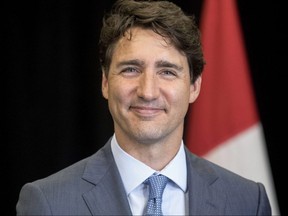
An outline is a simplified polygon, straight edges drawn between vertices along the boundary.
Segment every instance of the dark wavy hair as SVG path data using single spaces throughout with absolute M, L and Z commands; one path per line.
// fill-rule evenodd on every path
M 118 41 L 127 31 L 133 27 L 139 27 L 149 29 L 151 29 L 158 34 L 169 40 L 179 51 L 184 53 L 188 61 L 190 71 L 191 83 L 193 83 L 202 73 L 205 62 L 204 60 L 200 36 L 200 32 L 196 24 L 194 16 L 185 14 L 180 7 L 169 1 L 146 0 L 117 0 L 113 6 L 111 11 L 104 16 L 103 20 L 103 24 L 100 35 L 99 46 L 99 55 L 101 67 L 103 68 L 107 77 L 115 45 Z

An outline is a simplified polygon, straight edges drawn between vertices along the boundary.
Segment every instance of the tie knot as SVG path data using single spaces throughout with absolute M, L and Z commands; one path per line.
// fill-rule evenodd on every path
M 145 181 L 149 186 L 149 199 L 154 198 L 161 198 L 165 187 L 168 181 L 168 178 L 166 176 L 162 175 L 152 175 Z

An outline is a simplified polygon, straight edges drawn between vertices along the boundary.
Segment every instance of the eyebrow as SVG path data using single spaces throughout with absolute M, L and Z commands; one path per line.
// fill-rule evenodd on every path
M 144 61 L 143 61 L 136 59 L 131 59 L 133 60 L 122 61 L 120 62 L 115 66 L 119 67 L 128 65 L 143 66 L 145 65 Z
M 160 68 L 163 67 L 177 69 L 175 70 L 182 71 L 183 69 L 183 67 L 174 63 L 168 62 L 170 61 L 161 60 L 156 62 L 156 67 Z
M 182 71 L 183 69 L 183 67 L 174 63 L 169 62 L 169 61 L 164 60 L 160 60 L 156 62 L 156 67 L 159 68 L 163 68 L 163 67 L 167 68 L 171 68 L 175 69 L 179 71 Z M 117 64 L 117 67 L 119 67 L 127 65 L 144 66 L 145 64 L 145 62 L 141 60 L 137 59 L 131 59 L 133 60 L 122 61 Z

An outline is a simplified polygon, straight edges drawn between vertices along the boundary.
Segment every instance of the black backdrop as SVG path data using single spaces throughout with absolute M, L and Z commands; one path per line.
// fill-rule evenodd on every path
M 101 75 L 99 68 L 97 53 L 97 45 L 99 29 L 104 11 L 110 8 L 113 0 L 99 1 L 94 0 L 78 1 L 63 0 L 53 1 L 37 0 L 39 1 L 20 1 L 16 3 L 11 2 L 2 6 L 1 45 L 2 60 L 1 67 L 1 88 L 3 93 L 1 107 L 1 161 L 2 197 L 5 201 L 1 208 L 2 215 L 13 215 L 21 186 L 25 183 L 48 175 L 77 161 L 93 153 L 103 145 L 113 132 L 112 123 L 107 107 L 106 101 L 102 98 L 100 85 Z M 240 15 L 260 116 L 263 126 L 280 208 L 282 215 L 288 214 L 284 199 L 284 180 L 285 162 L 284 149 L 286 144 L 285 133 L 287 128 L 285 118 L 285 107 L 286 68 L 287 54 L 286 13 L 283 1 L 238 1 Z M 202 0 L 175 0 L 186 12 L 195 14 L 199 24 L 202 4 Z

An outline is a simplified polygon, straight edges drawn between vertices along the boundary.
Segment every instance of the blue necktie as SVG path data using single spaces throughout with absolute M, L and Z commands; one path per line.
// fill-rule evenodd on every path
M 147 206 L 144 215 L 163 215 L 161 206 L 162 202 L 162 195 L 165 187 L 168 181 L 168 179 L 166 176 L 160 175 L 152 175 L 144 182 L 149 185 L 149 196 Z

